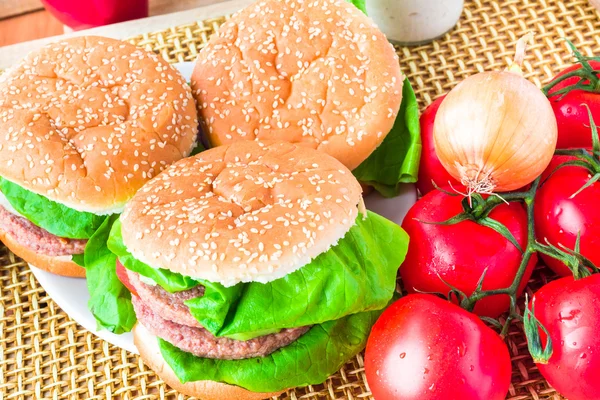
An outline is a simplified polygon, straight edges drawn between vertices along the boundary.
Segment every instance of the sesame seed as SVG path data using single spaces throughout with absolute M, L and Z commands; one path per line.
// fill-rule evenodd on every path
M 85 48 L 79 39 L 69 39 L 57 44 L 51 44 L 40 52 L 34 52 L 9 71 L 4 74 L 0 83 L 0 124 L 4 124 L 0 129 L 7 134 L 0 139 L 0 151 L 16 153 L 24 168 L 30 168 L 25 175 L 33 175 L 29 182 L 20 182 L 26 187 L 53 199 L 78 199 L 74 207 L 104 208 L 109 200 L 125 201 L 146 180 L 155 175 L 176 159 L 168 153 L 150 155 L 154 146 L 177 149 L 182 155 L 188 152 L 196 136 L 196 119 L 191 93 L 176 71 L 154 55 L 136 48 L 132 45 L 111 39 L 87 38 Z M 154 65 L 160 65 L 162 70 L 172 71 L 173 79 L 156 83 L 146 91 L 146 98 L 129 96 L 143 83 L 139 73 Z M 159 116 L 174 121 L 178 125 L 179 133 L 153 145 L 142 139 L 146 136 L 150 139 L 164 135 L 167 130 L 156 124 L 156 132 L 139 130 L 142 120 L 158 121 Z M 6 160 L 5 170 L 0 165 L 0 175 L 18 180 L 23 179 L 10 169 L 14 162 L 12 158 Z M 17 110 L 30 110 L 30 117 L 17 126 L 9 122 Z M 87 67 L 88 55 L 97 50 L 107 55 L 97 65 Z M 112 187 L 114 175 L 121 176 L 126 183 L 134 180 L 136 187 L 125 185 Z M 46 78 L 41 66 L 56 73 L 52 79 Z M 175 88 L 175 96 L 165 96 L 167 87 Z M 47 144 L 53 148 L 41 159 L 39 153 L 47 150 Z M 124 152 L 129 153 L 131 164 L 122 159 Z M 168 162 L 151 165 L 157 157 Z M 138 147 L 143 151 L 133 154 L 133 147 Z M 54 150 L 58 144 L 62 146 L 62 152 Z M 188 106 L 182 107 L 179 99 L 183 99 Z M 134 164 L 139 166 L 136 171 L 131 171 Z M 118 63 L 122 59 L 128 59 L 127 63 Z M 91 186 L 95 194 L 88 193 Z

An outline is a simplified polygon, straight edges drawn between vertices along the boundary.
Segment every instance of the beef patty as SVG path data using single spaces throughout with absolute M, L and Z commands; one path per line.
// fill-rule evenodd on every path
M 262 336 L 246 341 L 241 341 L 223 337 L 217 338 L 204 328 L 186 326 L 165 319 L 153 312 L 148 303 L 136 296 L 132 296 L 133 305 L 139 322 L 153 334 L 165 340 L 184 351 L 205 358 L 234 360 L 266 356 L 280 348 L 288 345 L 308 331 L 310 327 L 305 327 L 289 329 L 284 329 L 278 333 Z
M 86 239 L 69 239 L 56 236 L 37 226 L 24 217 L 18 216 L 7 211 L 4 207 L 0 206 L 0 229 L 2 230 L 20 244 L 40 254 L 51 256 L 60 256 L 78 254 L 83 254 L 87 241 Z
M 141 281 L 138 273 L 126 269 L 129 281 L 138 295 L 149 308 L 155 313 L 159 315 L 164 319 L 174 322 L 178 324 L 193 327 L 202 327 L 199 323 L 191 314 L 188 308 L 184 303 L 185 300 L 200 297 L 204 294 L 204 286 L 198 286 L 192 289 L 175 293 L 169 293 L 158 285 L 154 286 L 146 284 Z

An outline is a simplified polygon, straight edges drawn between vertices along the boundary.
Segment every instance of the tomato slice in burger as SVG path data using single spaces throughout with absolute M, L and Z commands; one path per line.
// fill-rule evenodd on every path
M 139 297 L 134 287 L 131 283 L 129 279 L 125 268 L 117 258 L 116 263 L 116 273 L 118 278 L 129 291 L 134 295 L 138 297 Z

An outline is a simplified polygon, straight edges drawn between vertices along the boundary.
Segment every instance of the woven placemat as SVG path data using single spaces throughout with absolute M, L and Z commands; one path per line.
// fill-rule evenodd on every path
M 0 399 L 67 398 L 106 399 L 115 398 L 132 399 L 185 398 L 165 385 L 134 355 L 102 341 L 70 319 L 48 296 L 22 261 L 0 245 Z M 568 37 L 586 54 L 600 54 L 600 18 L 585 0 L 467 0 L 464 13 L 457 27 L 441 39 L 425 46 L 397 48 L 404 70 L 413 85 L 422 108 L 455 85 L 457 81 L 476 72 L 504 68 L 511 58 L 516 39 L 530 30 L 536 33 L 535 44 L 531 46 L 525 64 L 526 75 L 539 86 L 572 60 L 562 37 Z M 171 62 L 192 61 L 211 35 L 226 18 L 222 17 L 127 39 L 132 43 L 158 53 Z M 513 377 L 508 399 L 561 399 L 541 376 L 528 355 L 525 341 L 519 326 L 513 326 L 507 340 L 513 361 Z M 362 355 L 358 355 L 324 384 L 291 391 L 281 397 L 288 399 L 372 399 L 365 380 Z M 535 273 L 528 290 L 535 290 L 548 280 L 547 270 L 540 268 Z

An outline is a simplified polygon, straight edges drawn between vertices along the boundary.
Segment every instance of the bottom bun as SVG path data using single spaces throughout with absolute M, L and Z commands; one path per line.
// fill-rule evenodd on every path
M 167 384 L 181 393 L 190 396 L 198 397 L 203 400 L 260 400 L 276 396 L 284 392 L 264 393 L 258 393 L 249 391 L 240 387 L 223 383 L 211 381 L 201 381 L 181 383 L 173 371 L 161 355 L 158 345 L 157 337 L 151 334 L 143 325 L 138 322 L 133 329 L 134 342 L 144 363 L 157 373 L 160 378 Z
M 70 277 L 83 278 L 85 277 L 85 269 L 72 261 L 63 259 L 58 257 L 49 256 L 37 253 L 27 247 L 21 245 L 10 235 L 0 229 L 0 240 L 15 254 L 30 264 L 38 268 L 54 274 Z

